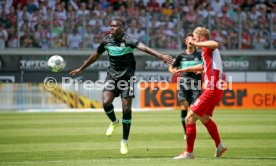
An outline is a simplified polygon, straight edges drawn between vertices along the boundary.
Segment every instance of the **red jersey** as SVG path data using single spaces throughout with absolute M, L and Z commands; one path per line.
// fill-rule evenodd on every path
M 216 83 L 220 80 L 222 79 L 223 74 L 223 70 L 221 57 L 218 49 L 212 49 L 208 48 L 204 47 L 206 48 L 202 48 L 202 59 L 204 62 L 204 77 L 205 87 L 207 88 L 216 87 Z
M 199 116 L 202 116 L 207 115 L 212 116 L 213 112 L 214 109 L 217 103 L 222 99 L 223 95 L 223 90 L 219 89 L 221 88 L 217 83 L 218 81 L 223 79 L 223 73 L 222 62 L 220 54 L 218 50 L 219 49 L 202 48 L 202 59 L 204 62 L 204 75 L 205 89 L 201 95 L 194 103 L 191 107 L 192 111 Z

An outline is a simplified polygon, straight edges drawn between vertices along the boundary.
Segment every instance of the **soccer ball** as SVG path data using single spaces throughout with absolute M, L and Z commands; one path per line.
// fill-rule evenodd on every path
M 48 61 L 48 67 L 49 67 L 51 71 L 55 72 L 59 72 L 63 70 L 66 65 L 66 63 L 64 59 L 59 55 L 54 55 L 50 57 Z

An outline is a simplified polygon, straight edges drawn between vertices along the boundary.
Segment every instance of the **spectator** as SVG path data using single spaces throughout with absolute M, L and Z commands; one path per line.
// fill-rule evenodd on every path
M 17 21 L 17 16 L 15 10 L 16 9 L 12 6 L 8 15 L 7 16 L 8 19 L 11 24 L 12 27 L 16 27 Z
M 162 6 L 161 12 L 162 14 L 167 16 L 171 16 L 173 13 L 174 6 L 168 1 L 170 0 L 165 0 L 167 1 L 163 3 Z
M 5 24 L 1 23 L 0 28 L 0 49 L 4 49 L 6 46 L 6 44 L 5 44 L 8 39 L 8 34 L 5 28 Z
M 137 18 L 139 15 L 139 11 L 137 7 L 135 2 L 133 1 L 134 2 L 130 2 L 129 7 L 128 5 L 127 10 L 128 16 L 135 18 Z
M 3 23 L 3 26 L 7 29 L 11 28 L 12 26 L 12 24 L 10 20 L 8 19 L 6 14 L 5 11 L 2 11 L 2 13 L 0 13 L 1 17 L 0 18 L 0 24 L 2 25 Z
M 155 1 L 157 0 L 149 0 L 149 2 L 147 4 L 148 9 L 153 12 L 159 12 L 160 11 L 160 7 L 158 2 Z
M 67 38 L 68 38 L 67 45 L 69 46 L 67 47 L 73 49 L 77 49 L 81 48 L 82 40 L 82 38 L 80 34 L 79 36 L 77 29 L 75 28 L 72 33 L 69 34 Z
M 246 12 L 250 12 L 255 5 L 254 1 L 252 0 L 245 0 L 241 5 L 241 9 Z
M 101 1 L 100 2 L 101 8 L 104 10 L 106 10 L 109 6 L 110 5 L 108 1 L 107 0 L 103 0 Z
M 87 6 L 87 10 L 90 11 L 94 10 L 95 6 L 97 2 L 93 0 L 89 0 Z
M 237 31 L 236 31 L 232 29 L 228 29 L 227 36 L 227 48 L 230 49 L 237 49 L 239 45 L 239 41 L 236 39 L 238 39 L 238 35 Z
M 97 35 L 93 38 L 92 45 L 92 46 L 95 50 L 96 47 L 97 49 L 100 44 L 101 42 L 101 37 Z
M 214 0 L 212 1 L 211 2 L 211 7 L 213 11 L 217 14 L 220 14 L 221 12 L 221 10 L 224 5 L 224 1 L 222 0 Z
M 52 28 L 51 31 L 52 37 L 57 37 L 61 35 L 61 34 L 64 30 L 64 26 L 61 26 L 61 24 L 56 18 L 53 22 Z
M 82 16 L 83 17 L 84 15 L 84 17 L 89 14 L 89 12 L 86 7 L 86 3 L 82 2 L 81 5 L 80 9 L 77 11 L 77 18 L 78 18 Z
M 26 30 L 25 32 L 24 30 L 24 35 L 20 38 L 21 48 L 33 48 L 34 45 L 33 44 L 34 42 L 32 34 L 32 31 L 28 30 Z
M 38 7 L 40 17 L 43 19 L 46 20 L 44 19 L 45 17 L 46 15 L 47 17 L 47 4 L 45 2 L 44 0 L 44 2 L 39 4 L 39 9 Z
M 84 46 L 84 48 L 92 48 L 90 49 L 94 48 L 93 45 L 92 39 L 93 41 L 93 39 L 89 37 L 85 37 Z
M 192 7 L 191 9 L 190 7 L 188 14 L 186 15 L 186 19 L 188 22 L 188 24 L 194 24 L 197 20 L 197 14 Z
M 28 13 L 32 14 L 33 12 L 37 10 L 39 5 L 37 1 L 33 0 L 28 0 L 27 7 L 27 9 Z
M 260 34 L 258 33 L 255 34 L 252 44 L 253 43 L 252 47 L 256 50 L 261 50 L 265 49 L 266 45 L 266 42 L 264 38 L 261 38 Z
M 17 33 L 13 30 L 12 30 L 9 36 L 8 42 L 7 45 L 8 48 L 17 48 L 19 46 Z
M 166 48 L 174 48 L 175 44 L 169 45 L 161 42 L 177 42 L 176 33 L 180 38 L 188 31 L 199 25 L 204 25 L 216 31 L 216 39 L 221 41 L 222 45 L 225 49 L 238 49 L 238 36 L 240 29 L 239 25 L 247 31 L 243 38 L 242 45 L 244 49 L 252 48 L 257 49 L 263 48 L 262 43 L 265 38 L 269 42 L 271 37 L 275 43 L 273 26 L 270 26 L 270 22 L 276 22 L 276 9 L 273 0 L 264 1 L 254 0 L 214 0 L 210 1 L 204 0 L 189 0 L 183 1 L 161 0 L 133 0 L 129 1 L 107 0 L 100 1 L 90 0 L 67 0 L 10 0 L 0 6 L 0 23 L 4 24 L 5 30 L 8 34 L 8 38 L 5 42 L 5 47 L 15 47 L 17 38 L 22 38 L 25 42 L 24 47 L 32 45 L 37 47 L 37 42 L 42 49 L 47 49 L 54 45 L 54 39 L 51 39 L 51 32 L 53 37 L 57 37 L 66 36 L 61 40 L 63 45 L 56 48 L 69 47 L 67 37 L 71 39 L 73 30 L 77 28 L 77 33 L 85 43 L 98 43 L 96 38 L 109 33 L 109 25 L 110 19 L 117 17 L 124 18 L 127 22 L 136 21 L 136 26 L 129 27 L 128 31 L 141 40 L 148 42 L 151 47 Z M 269 49 L 270 43 L 265 41 L 264 49 Z M 16 29 L 20 29 L 17 37 L 12 32 Z M 28 34 L 32 37 L 25 36 L 28 29 L 35 34 Z M 90 39 L 86 38 L 89 30 L 90 35 Z M 32 40 L 32 44 L 28 44 L 27 40 Z M 261 32 L 257 36 L 256 32 Z M 53 28 L 50 30 L 51 24 Z M 274 47 L 273 43 L 270 47 Z
M 101 32 L 105 33 L 105 34 L 109 33 L 110 28 L 109 23 L 110 25 L 111 19 L 109 17 L 105 17 L 104 19 L 103 26 L 101 28 Z
M 58 36 L 54 36 L 56 37 L 53 37 L 52 48 L 54 49 L 58 49 L 62 48 L 62 38 L 61 40 Z
M 254 5 L 251 9 L 251 11 L 249 13 L 249 18 L 253 21 L 257 20 L 257 19 L 261 14 Z
M 36 27 L 39 19 L 39 12 L 40 11 L 36 10 L 35 11 L 31 13 L 28 19 L 29 19 L 28 22 L 28 26 L 33 29 L 34 29 L 35 25 Z
M 242 35 L 242 39 L 241 43 L 243 43 L 241 45 L 242 49 L 248 49 L 252 48 L 251 41 L 252 43 L 252 39 L 250 35 L 251 34 L 249 34 L 247 29 L 243 29 Z
M 56 10 L 54 14 L 54 19 L 58 21 L 59 21 L 60 24 L 63 25 L 63 23 L 67 18 L 67 13 L 62 4 L 65 4 L 63 3 L 61 4 L 57 4 L 57 6 Z

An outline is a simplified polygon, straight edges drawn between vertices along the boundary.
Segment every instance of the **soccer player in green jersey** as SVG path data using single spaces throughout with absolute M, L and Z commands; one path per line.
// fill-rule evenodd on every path
M 178 95 L 178 100 L 180 104 L 181 110 L 181 120 L 184 131 L 184 139 L 186 139 L 186 127 L 185 120 L 189 106 L 201 95 L 201 76 L 200 72 L 202 71 L 202 66 L 201 53 L 197 52 L 195 47 L 187 43 L 185 43 L 187 47 L 186 50 L 177 56 L 175 61 L 174 62 L 169 68 L 168 70 L 173 74 L 177 74 L 179 77 L 177 82 L 178 84 L 177 88 L 178 87 L 177 91 Z M 181 69 L 191 68 L 191 67 L 196 69 L 194 71 L 188 72 L 181 72 Z M 193 34 L 187 34 L 186 40 L 188 38 L 193 38 Z M 176 79 L 178 78 L 173 78 Z
M 125 22 L 121 19 L 113 19 L 110 25 L 110 34 L 106 36 L 98 47 L 96 52 L 92 53 L 88 59 L 77 69 L 70 72 L 71 75 L 76 75 L 84 71 L 87 67 L 93 63 L 106 51 L 108 52 L 109 62 L 110 60 L 110 65 L 107 72 L 107 76 L 105 82 L 105 86 L 103 92 L 103 96 L 102 101 L 104 110 L 106 114 L 111 121 L 111 123 L 106 132 L 106 136 L 111 136 L 119 125 L 119 121 L 116 117 L 114 111 L 113 101 L 115 97 L 121 96 L 123 116 L 122 118 L 123 132 L 123 136 L 121 142 L 121 146 L 120 150 L 121 154 L 128 154 L 128 139 L 131 125 L 132 113 L 131 107 L 132 105 L 132 100 L 134 96 L 133 90 L 133 86 L 128 85 L 120 89 L 117 85 L 122 81 L 128 81 L 134 76 L 136 63 L 133 52 L 135 48 L 137 48 L 142 51 L 158 58 L 168 64 L 173 64 L 173 58 L 168 55 L 162 54 L 148 47 L 142 43 L 138 40 L 125 33 Z

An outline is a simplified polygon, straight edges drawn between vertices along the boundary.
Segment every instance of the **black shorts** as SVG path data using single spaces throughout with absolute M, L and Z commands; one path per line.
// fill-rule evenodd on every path
M 202 93 L 201 89 L 201 85 L 200 84 L 200 88 L 196 88 L 198 87 L 198 83 L 196 80 L 194 84 L 193 87 L 191 82 L 186 83 L 185 85 L 181 85 L 181 83 L 178 87 L 178 101 L 180 102 L 184 100 L 186 100 L 189 104 L 189 105 L 193 104 L 196 100 L 201 94 Z
M 109 75 L 108 74 L 105 80 L 105 83 L 103 91 L 110 91 L 114 93 L 117 98 L 121 93 L 121 97 L 126 98 L 133 98 L 135 97 L 134 92 L 134 84 L 130 85 L 132 84 L 128 81 L 131 79 L 127 77 L 122 79 L 116 80 L 114 79 Z

